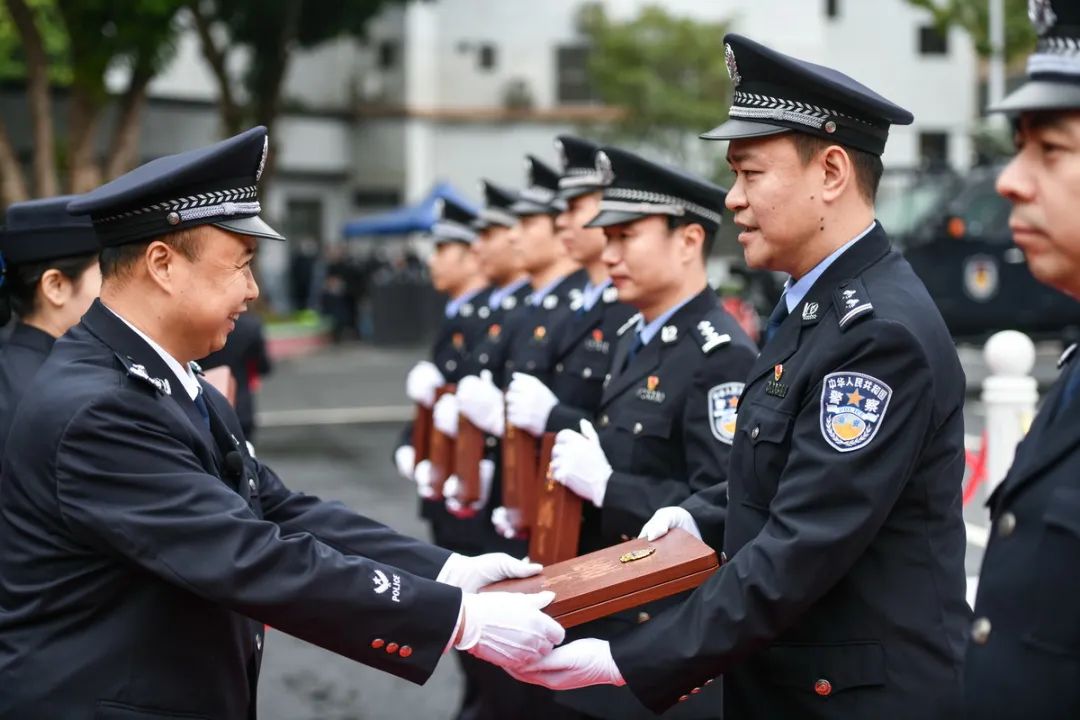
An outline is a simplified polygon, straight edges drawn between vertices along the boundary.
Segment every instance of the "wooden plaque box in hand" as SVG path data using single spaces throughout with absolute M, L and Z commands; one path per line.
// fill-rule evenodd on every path
M 411 442 L 414 452 L 414 465 L 424 460 L 429 460 L 433 426 L 433 413 L 432 408 L 427 407 L 420 403 L 416 403 L 412 429 Z
M 479 501 L 481 494 L 481 487 L 479 467 L 484 455 L 485 441 L 485 434 L 462 414 L 458 422 L 458 434 L 455 445 L 455 453 L 454 472 L 457 476 L 460 484 L 457 500 L 464 504 Z
M 553 480 L 549 469 L 555 438 L 555 433 L 545 433 L 541 440 L 540 460 L 537 471 L 540 488 L 537 503 L 536 521 L 530 532 L 529 558 L 546 566 L 577 557 L 582 518 L 582 499 L 563 485 Z
M 441 499 L 443 485 L 454 469 L 455 439 L 441 432 L 432 425 L 429 458 L 431 465 L 431 488 L 434 493 L 433 499 Z M 436 403 L 443 395 L 455 393 L 457 385 L 449 384 L 437 389 L 435 395 Z
M 518 511 L 520 526 L 516 530 L 523 531 L 530 527 L 532 518 L 535 514 L 535 497 L 537 453 L 538 449 L 536 438 L 520 428 L 507 424 L 502 446 L 503 460 L 502 478 L 503 506 Z
M 499 591 L 533 593 L 548 590 L 554 591 L 557 597 L 543 610 L 566 628 L 604 617 L 697 587 L 707 580 L 719 567 L 715 551 L 702 541 L 680 529 L 674 529 L 656 541 L 636 539 L 546 567 L 541 574 L 527 578 L 502 581 L 483 587 L 480 592 Z

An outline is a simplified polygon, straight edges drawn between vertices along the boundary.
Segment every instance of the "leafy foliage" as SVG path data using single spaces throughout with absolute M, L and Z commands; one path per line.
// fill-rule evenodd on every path
M 943 32 L 952 26 L 960 27 L 969 33 L 980 56 L 989 57 L 992 53 L 989 31 L 989 5 L 987 0 L 906 0 L 910 5 L 928 10 L 932 15 L 935 25 Z M 1005 59 L 1010 62 L 1026 55 L 1034 48 L 1036 36 L 1028 17 L 1028 0 L 1004 0 L 1005 20 Z

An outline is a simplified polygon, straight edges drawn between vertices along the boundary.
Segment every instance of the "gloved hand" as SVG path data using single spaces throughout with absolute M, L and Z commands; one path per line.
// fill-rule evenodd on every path
M 433 410 L 433 424 L 437 430 L 452 438 L 457 438 L 459 412 L 458 403 L 456 395 L 447 393 L 443 395 L 435 404 Z
M 485 508 L 489 499 L 495 467 L 493 460 L 481 459 L 479 465 L 480 494 L 477 500 L 467 503 L 462 503 L 458 498 L 460 487 L 460 479 L 455 475 L 450 476 L 443 485 L 443 493 L 447 510 L 453 515 L 461 519 L 472 517 Z
M 690 513 L 684 508 L 677 506 L 660 507 L 643 526 L 638 537 L 653 541 L 667 534 L 671 529 L 680 528 L 688 532 L 698 539 L 702 539 L 696 522 Z
M 556 621 L 540 611 L 556 597 L 551 590 L 534 594 L 526 594 L 497 592 L 474 594 L 464 593 L 462 600 L 463 626 L 460 640 L 454 645 L 457 650 L 465 650 L 479 658 L 505 668 L 516 668 L 541 659 L 565 638 L 565 631 Z
M 394 459 L 397 470 L 401 477 L 410 481 L 414 480 L 413 474 L 415 462 L 415 449 L 409 445 L 402 445 L 395 450 Z
M 406 381 L 406 394 L 413 401 L 430 408 L 435 401 L 435 390 L 446 383 L 445 379 L 433 363 L 425 360 L 419 362 L 409 371 Z
M 516 679 L 556 690 L 566 690 L 602 684 L 621 686 L 625 681 L 613 659 L 608 641 L 590 638 L 575 641 L 558 648 L 542 659 L 526 666 L 507 671 Z
M 504 434 L 505 423 L 503 394 L 493 383 L 491 373 L 485 369 L 480 376 L 466 376 L 457 384 L 457 394 L 460 411 L 474 424 L 486 433 L 500 437 Z
M 420 497 L 424 499 L 434 499 L 435 492 L 432 486 L 432 475 L 433 469 L 430 460 L 424 460 L 417 464 L 414 472 L 414 476 L 417 486 L 417 492 Z
M 550 472 L 553 479 L 569 488 L 573 492 L 581 497 L 590 501 L 598 508 L 602 506 L 607 484 L 612 473 L 612 469 L 601 447 L 598 436 L 591 423 L 586 420 L 581 420 L 581 434 L 571 430 L 563 430 L 558 433 L 552 452 Z
M 517 531 L 521 524 L 520 511 L 516 509 L 499 506 L 494 509 L 492 513 L 492 523 L 498 534 L 507 539 L 521 538 L 521 534 Z
M 436 578 L 438 582 L 461 588 L 465 593 L 474 593 L 486 585 L 505 579 L 530 577 L 542 571 L 542 565 L 515 558 L 505 553 L 495 552 L 470 557 L 454 553 L 449 556 Z
M 544 433 L 551 410 L 558 404 L 557 398 L 548 387 L 536 377 L 522 373 L 515 373 L 506 393 L 506 413 L 509 423 L 525 430 L 536 437 Z

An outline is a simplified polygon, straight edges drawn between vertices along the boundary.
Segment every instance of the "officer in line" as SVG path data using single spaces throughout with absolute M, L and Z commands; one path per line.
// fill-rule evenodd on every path
M 253 718 L 265 624 L 413 682 L 423 683 L 450 646 L 508 666 L 537 658 L 563 637 L 562 628 L 540 611 L 552 594 L 490 596 L 472 593 L 493 579 L 532 573 L 540 568 L 500 556 L 469 558 L 408 538 L 336 504 L 290 491 L 272 471 L 249 454 L 237 418 L 222 396 L 198 378 L 191 360 L 220 348 L 238 316 L 259 294 L 250 268 L 258 238 L 282 239 L 258 215 L 257 184 L 266 159 L 267 131 L 260 126 L 209 147 L 155 160 L 69 203 L 69 213 L 91 217 L 101 245 L 102 292 L 80 322 L 57 341 L 15 414 L 0 489 L 0 713 L 3 720 L 168 717 Z
M 256 411 L 255 397 L 263 378 L 272 372 L 273 366 L 269 354 L 262 320 L 256 311 L 250 310 L 237 317 L 235 329 L 229 334 L 224 347 L 199 361 L 199 365 L 207 370 L 223 366 L 228 368 L 235 380 L 235 409 L 243 431 L 249 442 L 254 442 Z
M 889 125 L 912 123 L 911 114 L 838 71 L 791 58 L 737 35 L 728 35 L 725 50 L 735 93 L 727 122 L 703 137 L 730 140 L 727 158 L 737 177 L 727 196 L 748 266 L 786 272 L 791 278 L 771 322 L 777 328 L 746 377 L 734 435 L 726 488 L 705 490 L 718 512 L 691 515 L 682 509 L 662 509 L 643 530 L 655 539 L 675 525 L 697 530 L 728 557 L 725 565 L 683 603 L 608 643 L 588 638 L 567 645 L 518 675 L 560 689 L 598 683 L 626 684 L 647 707 L 659 712 L 681 701 L 704 702 L 703 686 L 722 675 L 725 717 L 742 719 L 819 717 L 952 719 L 961 714 L 961 661 L 970 612 L 965 601 L 965 529 L 961 514 L 964 376 L 947 328 L 923 285 L 874 219 L 874 199 Z
M 99 245 L 89 219 L 71 217 L 65 208 L 74 196 L 60 197 L 12 204 L 6 211 L 7 224 L 0 233 L 0 325 L 5 324 L 13 313 L 16 323 L 8 340 L 0 350 L 0 451 L 7 437 L 16 408 L 30 382 L 48 355 L 56 339 L 77 323 L 99 293 L 101 279 L 97 261 Z
M 721 221 L 726 190 L 706 181 L 615 148 L 605 148 L 596 154 L 596 170 L 607 182 L 596 215 L 587 226 L 604 229 L 608 238 L 603 255 L 621 298 L 640 312 L 622 327 L 614 355 L 614 362 L 595 414 L 598 431 L 586 420 L 575 430 L 560 430 L 552 453 L 551 475 L 587 501 L 579 551 L 588 552 L 631 538 L 658 509 L 681 502 L 699 490 L 725 482 L 742 383 L 755 358 L 756 348 L 707 285 L 705 262 Z M 598 718 L 655 718 L 626 688 L 592 688 L 557 696 L 561 702 Z M 577 637 L 613 638 L 677 601 L 670 599 L 573 629 Z M 719 718 L 719 701 L 681 712 L 680 717 Z
M 967 718 L 1080 718 L 1080 614 L 1075 606 L 1080 595 L 1080 572 L 1076 564 L 1080 546 L 1080 365 L 1073 344 L 1062 355 L 1060 377 L 1045 398 L 1030 431 L 1018 447 L 1012 467 L 988 500 L 993 527 L 982 565 L 965 664 L 964 684 Z M 1028 59 L 1028 81 L 991 110 L 1008 113 L 1014 121 L 1017 154 L 997 178 L 997 190 L 1014 205 L 1008 224 L 1035 277 L 1040 281 L 1080 300 L 1080 221 L 1075 210 L 1080 199 L 1080 60 L 1074 51 L 1080 42 L 1080 7 L 1070 2 L 1031 2 L 1029 12 L 1039 38 L 1036 52 Z
M 604 229 L 598 227 L 588 228 L 584 225 L 596 215 L 605 181 L 595 164 L 596 145 L 584 139 L 563 135 L 555 142 L 563 161 L 563 174 L 559 181 L 559 195 L 568 205 L 556 218 L 557 229 L 570 257 L 582 266 L 589 278 L 580 297 L 571 307 L 574 315 L 551 345 L 552 357 L 548 364 L 553 367 L 550 388 L 533 375 L 516 372 L 507 391 L 507 412 L 510 423 L 538 436 L 544 432 L 579 427 L 581 419 L 594 419 L 603 389 L 603 382 L 609 371 L 617 332 L 635 312 L 631 306 L 618 301 L 618 290 L 614 287 L 602 255 L 605 243 Z

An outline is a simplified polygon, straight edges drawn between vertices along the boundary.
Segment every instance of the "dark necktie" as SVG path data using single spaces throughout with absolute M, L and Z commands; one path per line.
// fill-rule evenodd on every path
M 1052 419 L 1056 419 L 1060 417 L 1065 410 L 1070 408 L 1080 391 L 1080 360 L 1074 360 L 1070 363 L 1067 378 Z
M 644 343 L 640 331 L 635 331 L 635 339 L 630 348 L 623 362 L 622 370 L 625 371 L 636 355 L 644 346 Z
M 210 430 L 210 416 L 208 406 L 205 399 L 203 390 L 200 388 L 193 402 L 201 415 L 205 424 L 207 430 Z
M 768 343 L 776 333 L 783 322 L 789 314 L 785 297 L 782 295 L 779 301 L 769 317 L 765 332 L 765 342 Z

